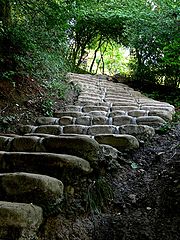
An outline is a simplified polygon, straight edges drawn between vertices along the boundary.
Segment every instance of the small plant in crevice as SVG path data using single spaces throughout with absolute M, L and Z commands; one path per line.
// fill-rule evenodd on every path
M 110 185 L 105 177 L 100 177 L 91 183 L 90 183 L 87 190 L 87 208 L 89 208 L 90 209 L 92 213 L 96 213 L 97 214 L 99 213 L 112 201 L 113 197 L 113 191 Z
M 172 129 L 175 125 L 179 124 L 180 120 L 180 111 L 178 111 L 173 115 L 172 120 L 172 121 L 167 122 L 157 130 L 158 133 L 163 134 L 167 133 L 168 131 Z

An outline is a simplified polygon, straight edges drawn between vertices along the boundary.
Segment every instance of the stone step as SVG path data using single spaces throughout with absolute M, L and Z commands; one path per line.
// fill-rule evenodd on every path
M 94 137 L 97 142 L 101 144 L 109 145 L 115 148 L 120 151 L 135 150 L 139 148 L 139 143 L 137 139 L 133 136 L 129 135 L 108 134 L 98 134 Z
M 51 214 L 58 213 L 60 209 L 60 204 L 62 200 L 63 196 L 63 185 L 61 181 L 51 177 L 45 175 L 33 174 L 22 172 L 16 173 L 6 173 L 0 174 L 0 201 L 16 202 L 23 203 L 31 203 L 35 205 L 40 206 L 43 210 L 43 216 L 47 216 Z
M 119 134 L 126 134 L 131 135 L 135 137 L 139 140 L 143 140 L 143 141 L 147 140 L 151 138 L 155 135 L 155 131 L 154 128 L 146 125 L 137 125 L 127 124 L 125 125 L 121 125 L 119 128 Z
M 4 240 L 26 240 L 37 239 L 37 235 L 36 234 L 39 228 L 42 223 L 43 219 L 42 209 L 39 207 L 32 204 L 18 203 L 16 203 L 0 201 L 0 238 Z
M 82 158 L 70 155 L 64 154 L 45 153 L 39 152 L 41 153 L 29 152 L 6 152 L 0 151 L 0 170 L 2 173 L 13 172 L 26 172 L 38 174 L 46 175 L 57 178 L 66 183 L 67 179 L 71 176 L 78 175 L 87 174 L 91 172 L 92 170 L 88 161 Z
M 26 136 L 10 137 L 0 136 L 0 151 L 19 152 L 40 152 L 53 153 L 73 155 L 79 157 L 81 157 L 91 162 L 98 159 L 99 149 L 99 144 L 93 139 L 89 137 L 80 135 L 70 135 L 52 136 L 46 135 L 46 137 L 30 136 Z
M 152 127 L 156 129 L 160 128 L 162 126 L 167 122 L 160 117 L 158 116 L 141 116 L 137 118 L 136 121 L 138 125 L 147 125 Z

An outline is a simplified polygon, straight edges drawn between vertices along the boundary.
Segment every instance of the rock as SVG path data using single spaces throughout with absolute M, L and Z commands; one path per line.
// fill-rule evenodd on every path
M 42 209 L 39 207 L 32 204 L 6 202 L 0 201 L 0 237 L 1 239 L 22 240 L 27 240 L 36 239 L 36 233 L 38 229 L 42 223 L 43 219 L 42 213 Z
M 91 117 L 89 116 L 81 116 L 83 117 L 78 117 L 75 122 L 75 124 L 82 125 L 87 125 L 87 126 L 91 125 Z
M 8 151 L 9 147 L 9 145 L 11 141 L 13 138 L 13 137 L 0 136 L 0 151 Z
M 34 132 L 37 133 L 43 133 L 47 134 L 58 135 L 62 134 L 63 130 L 62 126 L 58 125 L 43 125 L 38 127 L 37 127 Z
M 35 131 L 36 127 L 37 126 L 27 125 L 18 125 L 17 129 L 17 133 L 23 135 L 29 133 L 33 133 Z
M 65 105 L 65 111 L 70 112 L 72 111 L 81 112 L 82 107 L 80 106 L 71 105 L 67 105 L 66 107 Z
M 99 145 L 95 140 L 90 138 L 86 136 L 81 136 L 75 135 L 73 136 L 64 136 L 54 137 L 44 138 L 42 142 L 47 152 L 51 152 L 65 154 L 73 155 L 84 158 L 90 162 L 91 162 L 98 159 L 99 149 Z
M 133 117 L 129 116 L 116 116 L 111 120 L 113 120 L 112 123 L 113 125 L 120 126 L 125 124 L 129 124 L 133 122 Z
M 110 117 L 120 116 L 125 115 L 126 115 L 126 112 L 125 111 L 115 110 L 117 111 L 113 111 L 110 113 Z
M 123 125 L 119 127 L 119 133 L 122 134 L 127 134 L 135 136 L 138 140 L 146 140 L 153 137 L 155 133 L 155 132 L 154 128 L 146 125 L 141 125 L 129 124 L 127 125 Z
M 159 116 L 160 117 L 166 121 L 172 121 L 172 113 L 170 111 L 156 110 L 152 110 L 150 111 L 149 111 L 148 115 L 151 116 Z
M 161 117 L 157 116 L 141 116 L 143 117 L 138 117 L 136 120 L 137 124 L 140 125 L 146 125 L 156 128 L 162 127 L 161 126 L 166 123 Z
M 104 156 L 109 159 L 109 160 L 114 159 L 116 160 L 118 157 L 118 155 L 119 151 L 115 148 L 111 147 L 113 146 L 108 145 L 100 144 L 101 152 L 102 152 L 102 156 Z
M 136 110 L 139 108 L 137 106 L 133 106 L 130 104 L 129 104 L 125 106 L 121 105 L 115 106 L 112 107 L 112 111 L 118 111 L 116 110 L 121 111 L 129 112 L 131 110 Z
M 133 136 L 129 135 L 122 135 L 116 134 L 118 135 L 110 134 L 100 134 L 95 136 L 95 139 L 98 143 L 112 146 L 113 147 L 120 151 L 133 150 L 139 148 L 139 143 L 137 139 Z
M 87 134 L 88 127 L 84 125 L 67 125 L 63 127 L 63 133 L 66 134 Z
M 8 173 L 0 174 L 0 200 L 2 201 L 17 202 L 32 203 L 41 207 L 42 207 L 45 216 L 53 213 L 58 213 L 60 205 L 63 195 L 63 186 L 62 182 L 54 178 L 44 175 L 40 175 L 20 172 L 18 173 Z
M 66 117 L 64 116 L 75 117 L 76 118 L 81 116 L 84 114 L 82 112 L 74 111 L 68 111 L 64 112 L 62 111 L 58 111 L 54 113 L 54 117 L 59 118 Z
M 107 125 L 108 123 L 108 117 L 102 116 L 94 116 L 92 120 L 92 125 Z
M 101 111 L 108 112 L 109 108 L 110 107 L 104 106 L 96 106 L 91 105 L 87 106 L 84 106 L 83 108 L 83 112 L 88 112 L 97 111 Z
M 38 118 L 37 118 L 35 123 L 37 124 L 35 125 L 53 125 L 58 123 L 59 119 L 60 118 L 46 117 L 40 117 Z
M 145 110 L 132 110 L 128 112 L 128 115 L 134 117 L 147 116 L 147 111 Z
M 48 175 L 53 177 L 62 178 L 62 175 L 63 171 L 67 171 L 72 170 L 69 173 L 70 176 L 72 171 L 77 172 L 77 171 L 85 174 L 91 172 L 92 170 L 90 166 L 89 162 L 79 157 L 74 156 L 65 154 L 44 153 L 24 152 L 0 152 L 0 169 L 4 172 L 11 172 L 20 171 Z
M 88 133 L 90 135 L 94 135 L 92 136 L 99 134 L 112 134 L 116 133 L 117 129 L 116 130 L 116 126 L 110 125 L 95 125 L 90 127 L 89 126 Z
M 73 124 L 74 118 L 69 116 L 63 116 L 65 117 L 61 117 L 59 121 L 59 124 L 62 125 L 69 125 Z
M 88 114 L 90 116 L 94 116 L 92 117 L 97 116 L 107 116 L 108 113 L 105 111 L 92 111 L 87 113 L 86 112 L 86 116 Z
M 35 136 L 21 136 L 14 138 L 11 142 L 10 146 L 9 151 L 14 151 L 23 152 L 27 151 L 28 153 L 28 151 L 32 152 L 36 151 L 36 148 L 40 140 L 40 138 Z

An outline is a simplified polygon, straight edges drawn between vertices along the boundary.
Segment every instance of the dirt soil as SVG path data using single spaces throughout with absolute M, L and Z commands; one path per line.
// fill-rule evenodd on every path
M 164 134 L 156 134 L 150 142 L 142 143 L 139 151 L 128 153 L 122 153 L 117 162 L 106 158 L 99 163 L 97 172 L 87 178 L 82 178 L 77 182 L 72 183 L 76 191 L 73 196 L 67 194 L 62 211 L 58 216 L 51 217 L 46 220 L 39 236 L 40 240 L 65 240 L 140 240 L 180 240 L 180 234 L 179 230 L 180 222 L 180 185 L 179 181 L 180 159 L 180 125 L 176 125 L 170 130 Z M 93 207 L 93 195 L 94 193 L 94 201 L 98 195 L 101 200 L 101 206 L 97 200 L 97 206 Z M 104 194 L 101 186 L 97 184 L 100 178 L 104 180 Z M 109 186 L 112 190 L 113 196 L 109 198 Z M 91 190 L 91 199 L 86 199 Z M 93 183 L 96 188 L 94 192 L 92 190 Z M 102 193 L 99 196 L 98 191 Z
M 179 181 L 180 173 L 180 124 L 175 124 L 170 129 L 163 133 L 157 132 L 153 138 L 147 142 L 141 142 L 140 148 L 135 152 L 120 153 L 118 160 L 102 158 L 97 164 L 94 171 L 91 175 L 81 177 L 73 180 L 67 187 L 65 197 L 62 204 L 62 210 L 59 215 L 48 217 L 45 221 L 39 232 L 39 240 L 180 240 L 180 234 L 179 230 L 180 224 L 180 185 Z M 24 83 L 18 84 L 14 87 L 13 83 L 0 82 L 0 113 L 1 127 L 0 132 L 12 133 L 16 130 L 16 126 L 20 123 L 32 124 L 37 116 L 43 115 L 43 111 L 41 101 L 45 90 L 32 80 L 24 80 Z M 66 102 L 55 98 L 56 103 L 55 108 L 59 108 L 68 103 L 72 103 L 77 96 L 72 90 Z

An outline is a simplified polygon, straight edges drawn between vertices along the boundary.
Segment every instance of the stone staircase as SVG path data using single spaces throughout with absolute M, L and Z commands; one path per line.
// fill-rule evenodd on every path
M 59 212 L 64 193 L 68 186 L 73 186 L 74 180 L 88 175 L 92 172 L 100 158 L 109 154 L 115 158 L 118 158 L 118 152 L 126 152 L 136 150 L 139 146 L 139 142 L 145 141 L 154 135 L 156 130 L 168 121 L 170 121 L 175 110 L 173 106 L 167 103 L 153 100 L 144 96 L 139 92 L 135 91 L 122 83 L 114 83 L 101 76 L 97 76 L 74 74 L 69 74 L 69 78 L 72 83 L 80 88 L 80 93 L 77 102 L 73 105 L 68 105 L 59 111 L 55 112 L 53 117 L 41 117 L 37 119 L 33 125 L 21 125 L 17 131 L 17 134 L 5 135 L 0 135 L 0 239 L 36 239 L 36 233 L 43 220 L 42 218 Z

